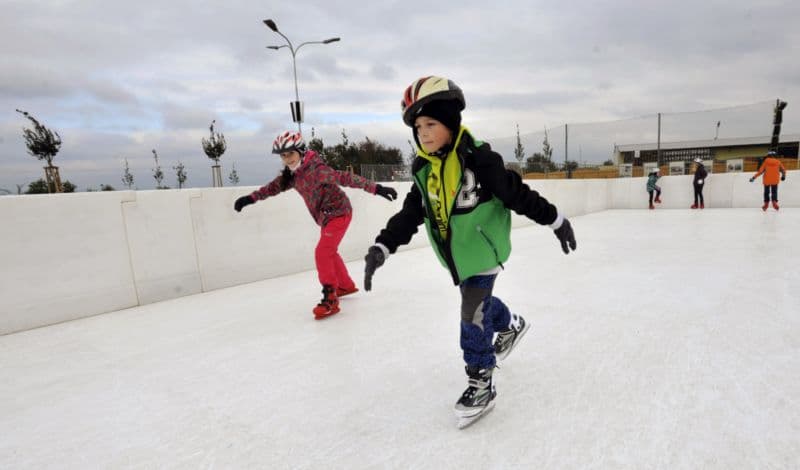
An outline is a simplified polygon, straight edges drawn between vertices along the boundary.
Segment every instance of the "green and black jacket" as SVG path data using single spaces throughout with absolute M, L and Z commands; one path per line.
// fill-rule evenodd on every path
M 516 172 L 506 169 L 501 156 L 491 150 L 489 144 L 475 140 L 466 128 L 462 126 L 452 150 L 444 157 L 430 155 L 419 149 L 412 165 L 414 184 L 404 200 L 403 208 L 389 220 L 376 239 L 376 243 L 381 243 L 393 254 L 400 245 L 407 244 L 423 222 L 432 246 L 440 261 L 450 272 L 456 286 L 469 277 L 502 265 L 510 255 L 511 210 L 543 225 L 552 224 L 557 218 L 557 208 L 527 186 Z M 447 217 L 444 236 L 440 233 L 432 210 L 427 181 L 433 168 L 438 168 L 440 180 L 446 194 L 454 196 L 446 198 Z M 434 166 L 434 159 L 440 159 Z

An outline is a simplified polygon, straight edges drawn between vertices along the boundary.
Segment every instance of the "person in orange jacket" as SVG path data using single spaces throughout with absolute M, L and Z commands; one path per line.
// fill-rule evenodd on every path
M 763 212 L 767 210 L 770 200 L 770 192 L 771 196 L 772 205 L 775 210 L 779 210 L 778 199 L 778 185 L 780 181 L 785 181 L 786 175 L 786 171 L 782 163 L 776 157 L 776 151 L 770 150 L 767 155 L 756 174 L 749 179 L 751 183 L 759 176 L 763 174 L 764 196 L 764 203 L 762 207 Z

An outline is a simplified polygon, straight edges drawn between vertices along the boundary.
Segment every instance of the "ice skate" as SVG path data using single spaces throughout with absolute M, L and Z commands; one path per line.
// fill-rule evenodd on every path
M 336 295 L 338 298 L 358 292 L 360 290 L 354 285 L 350 288 L 345 288 L 337 287 L 336 291 Z
M 704 203 L 701 203 L 700 205 L 700 209 L 704 209 Z
M 660 198 L 660 196 L 656 196 L 656 199 L 655 197 L 654 202 L 660 204 L 662 202 Z
M 654 203 L 650 203 L 649 205 L 649 209 L 655 209 L 654 205 L 652 204 Z
M 466 366 L 465 369 L 468 376 L 468 387 L 457 402 L 455 406 L 454 411 L 458 419 L 458 428 L 463 429 L 479 419 L 493 409 L 496 395 L 496 391 L 493 384 L 492 377 L 493 368 L 488 368 L 480 369 L 476 367 Z
M 697 209 L 698 207 L 698 205 L 696 203 L 692 205 L 691 204 L 690 209 Z
M 500 331 L 494 343 L 495 354 L 498 361 L 505 359 L 521 340 L 531 326 L 521 315 L 512 314 L 512 319 L 510 327 L 506 330 Z
M 340 311 L 337 296 L 332 287 L 325 285 L 322 291 L 323 295 L 322 299 L 316 307 L 314 307 L 313 312 L 317 321 L 337 313 Z
M 772 201 L 772 206 L 776 211 L 779 210 L 779 206 L 778 201 Z
M 762 211 L 766 211 L 769 205 L 769 203 L 768 202 L 764 202 L 763 206 L 762 207 Z

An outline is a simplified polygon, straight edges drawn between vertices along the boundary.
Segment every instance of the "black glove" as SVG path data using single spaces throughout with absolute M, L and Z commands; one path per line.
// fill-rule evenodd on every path
M 781 181 L 785 181 L 786 177 L 786 175 L 784 174 L 782 174 L 781 179 Z
M 755 178 L 751 178 L 750 177 L 749 182 L 753 183 L 751 182 L 754 182 Z
M 570 250 L 569 251 L 568 246 L 573 252 L 576 248 L 576 242 L 573 230 L 569 221 L 565 218 L 562 224 L 558 229 L 554 230 L 554 232 L 561 244 L 562 249 L 565 254 L 569 254 Z
M 390 201 L 397 199 L 397 194 L 396 190 L 390 187 L 381 186 L 380 184 L 376 184 L 376 190 L 375 194 L 379 195 L 385 198 Z
M 234 207 L 235 211 L 239 212 L 246 206 L 254 203 L 255 202 L 251 196 L 250 195 L 246 195 L 239 198 L 235 201 Z
M 365 259 L 366 264 L 365 269 L 365 273 L 364 286 L 366 291 L 370 291 L 372 287 L 372 277 L 375 271 L 378 267 L 382 266 L 385 260 L 385 255 L 381 248 L 373 244 L 369 249 Z

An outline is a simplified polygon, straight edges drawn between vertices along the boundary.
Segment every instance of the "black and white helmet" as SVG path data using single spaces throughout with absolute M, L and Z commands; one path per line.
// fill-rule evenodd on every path
M 456 102 L 458 111 L 465 109 L 465 99 L 462 90 L 451 80 L 444 78 L 433 76 L 427 76 L 417 80 L 407 87 L 404 93 L 401 102 L 401 108 L 403 119 L 406 125 L 413 127 L 415 118 L 425 104 L 431 101 L 438 100 L 452 100 Z

